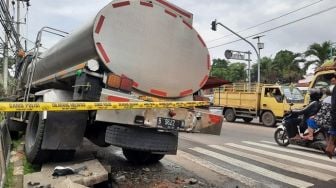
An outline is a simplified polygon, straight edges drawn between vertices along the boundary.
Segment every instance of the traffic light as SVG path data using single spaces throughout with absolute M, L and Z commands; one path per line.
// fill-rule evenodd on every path
M 216 20 L 214 21 L 212 21 L 211 25 L 211 29 L 214 31 L 218 30 L 217 29 L 217 24 Z

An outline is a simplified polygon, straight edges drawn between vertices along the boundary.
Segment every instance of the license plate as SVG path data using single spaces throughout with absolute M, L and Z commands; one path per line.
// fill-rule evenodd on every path
M 171 119 L 171 118 L 158 117 L 157 120 L 157 125 L 161 126 L 168 129 L 173 129 L 175 130 L 179 128 L 183 128 L 184 126 L 184 121 L 180 120 Z

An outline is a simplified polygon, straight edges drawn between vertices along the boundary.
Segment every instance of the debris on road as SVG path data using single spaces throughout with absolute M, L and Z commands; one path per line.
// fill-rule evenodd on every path
M 97 184 L 108 180 L 108 173 L 98 160 L 93 160 L 82 162 L 77 162 L 52 164 L 46 164 L 42 166 L 41 172 L 31 173 L 33 174 L 28 174 L 24 176 L 24 187 L 28 188 L 32 185 L 36 185 L 44 187 L 67 187 L 71 186 L 75 187 L 92 186 Z M 66 166 L 73 169 L 82 169 L 74 174 L 61 176 L 56 177 L 52 175 L 56 166 Z M 84 166 L 87 168 L 82 168 Z

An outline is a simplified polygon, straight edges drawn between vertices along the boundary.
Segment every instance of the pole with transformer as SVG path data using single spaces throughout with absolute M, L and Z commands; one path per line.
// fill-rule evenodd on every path
M 259 58 L 258 62 L 259 60 L 258 65 L 258 83 L 260 83 L 260 50 L 264 48 L 264 43 L 262 43 L 260 42 L 260 38 L 266 36 L 264 35 L 259 35 L 261 36 L 256 36 L 251 39 L 257 39 L 258 41 L 257 46 L 258 48 Z

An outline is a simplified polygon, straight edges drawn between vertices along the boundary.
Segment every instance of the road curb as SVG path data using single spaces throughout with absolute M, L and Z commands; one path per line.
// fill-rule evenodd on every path
M 23 188 L 24 169 L 24 165 L 23 161 L 24 157 L 24 143 L 20 143 L 18 147 L 13 151 L 11 152 L 10 163 L 14 164 L 13 165 L 13 187 L 16 188 Z

